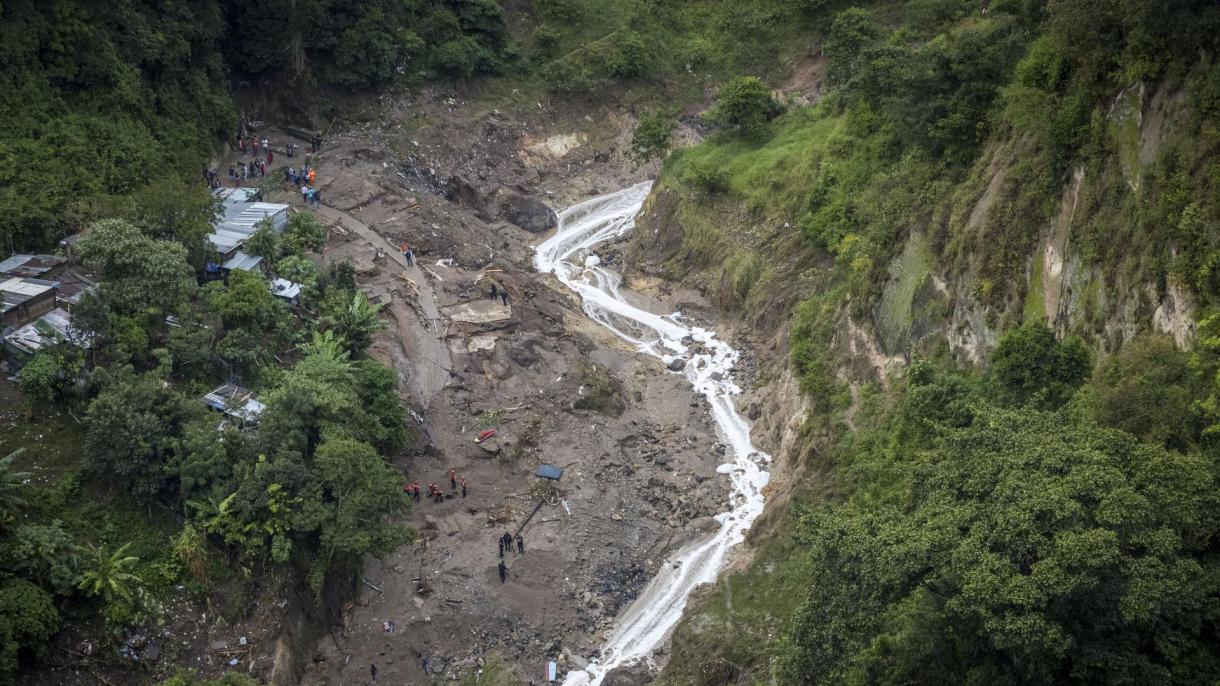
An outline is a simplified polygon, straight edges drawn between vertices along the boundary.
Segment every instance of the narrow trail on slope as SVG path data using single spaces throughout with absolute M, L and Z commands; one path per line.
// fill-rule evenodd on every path
M 432 287 L 420 266 L 408 266 L 402 253 L 385 238 L 349 213 L 323 204 L 313 211 L 320 216 L 335 222 L 358 235 L 393 260 L 409 277 L 419 291 L 418 303 L 427 321 L 428 332 L 414 332 L 409 343 L 417 373 L 408 382 L 422 405 L 426 407 L 434 395 L 444 388 L 449 381 L 452 367 L 450 352 L 440 332 L 441 317 Z
M 682 373 L 710 404 L 712 417 L 729 450 L 718 472 L 730 476 L 732 488 L 728 509 L 715 517 L 722 527 L 714 534 L 679 550 L 661 565 L 658 574 L 619 619 L 597 661 L 567 675 L 563 686 L 598 686 L 610 670 L 648 659 L 680 618 L 690 593 L 700 584 L 713 582 L 727 561 L 730 549 L 739 543 L 763 509 L 762 490 L 770 477 L 763 467 L 771 458 L 750 444 L 749 425 L 736 411 L 734 398 L 742 392 L 730 376 L 740 354 L 709 330 L 686 323 L 679 314 L 657 315 L 631 305 L 622 291 L 620 275 L 603 267 L 592 249 L 601 243 L 624 236 L 634 227 L 635 219 L 652 185 L 648 182 L 582 202 L 561 212 L 556 234 L 538 246 L 534 262 L 539 271 L 551 273 L 580 296 L 587 315 L 645 353 L 661 358 L 667 365 L 681 359 Z

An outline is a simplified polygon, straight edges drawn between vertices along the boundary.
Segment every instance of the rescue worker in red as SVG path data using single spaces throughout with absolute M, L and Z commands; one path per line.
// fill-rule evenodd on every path
M 451 484 L 451 490 L 457 490 L 457 479 L 455 469 L 449 469 L 449 477 Z

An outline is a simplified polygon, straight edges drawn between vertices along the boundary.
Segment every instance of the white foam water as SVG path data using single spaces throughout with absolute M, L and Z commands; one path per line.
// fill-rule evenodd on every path
M 661 358 L 667 365 L 679 358 L 685 362 L 681 372 L 708 401 L 729 460 L 716 471 L 729 476 L 732 488 L 727 510 L 715 516 L 722 527 L 714 534 L 690 544 L 665 560 L 648 586 L 619 618 L 598 658 L 585 669 L 568 672 L 563 686 L 598 686 L 610 670 L 648 660 L 680 618 L 690 593 L 700 584 L 713 582 L 726 563 L 730 549 L 739 543 L 763 509 L 763 490 L 770 476 L 763 466 L 772 458 L 754 448 L 749 439 L 750 426 L 736 411 L 734 398 L 742 392 L 730 375 L 740 354 L 707 329 L 687 324 L 680 314 L 657 315 L 630 304 L 621 289 L 621 276 L 604 266 L 592 250 L 596 245 L 628 234 L 650 190 L 650 181 L 579 203 L 560 213 L 556 234 L 537 247 L 535 265 L 539 271 L 552 273 L 582 298 L 584 312 L 644 353 Z

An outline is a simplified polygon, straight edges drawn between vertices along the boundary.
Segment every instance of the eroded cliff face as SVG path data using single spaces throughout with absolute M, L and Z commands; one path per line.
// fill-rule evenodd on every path
M 1003 330 L 1025 322 L 1043 321 L 1059 335 L 1080 334 L 1102 351 L 1113 351 L 1140 332 L 1164 333 L 1186 348 L 1193 337 L 1196 300 L 1189 288 L 1169 276 L 1164 265 L 1176 255 L 1177 245 L 1111 245 L 1099 252 L 1096 243 L 1145 201 L 1146 178 L 1155 171 L 1165 143 L 1188 113 L 1184 94 L 1164 84 L 1142 84 L 1119 92 L 1106 112 L 1107 155 L 1088 164 L 1076 163 L 1046 204 L 1044 221 L 1013 223 L 1011 207 L 1025 182 L 1020 162 L 1033 152 L 1034 141 L 1024 136 L 998 136 L 988 143 L 971 173 L 944 202 L 943 220 L 907 230 L 888 267 L 887 279 L 874 303 L 853 302 L 847 292 L 838 304 L 833 342 L 842 381 L 882 381 L 912 358 L 945 345 L 963 364 L 982 365 Z M 807 296 L 834 288 L 830 257 L 803 240 L 793 218 L 761 216 L 741 200 L 684 189 L 681 183 L 660 183 L 646 207 L 630 245 L 631 263 L 644 273 L 663 276 L 700 289 L 740 324 L 759 356 L 760 383 L 771 390 L 786 377 L 787 331 L 795 308 Z M 744 295 L 734 292 L 733 277 L 745 255 L 762 260 L 763 277 Z M 998 260 L 1015 264 L 1013 282 L 997 283 L 983 275 Z M 789 410 L 817 399 L 786 403 Z

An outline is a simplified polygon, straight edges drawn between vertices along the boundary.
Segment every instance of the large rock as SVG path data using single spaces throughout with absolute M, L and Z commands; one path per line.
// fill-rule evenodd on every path
M 708 516 L 706 517 L 699 517 L 691 521 L 690 526 L 695 529 L 702 532 L 709 533 L 716 532 L 721 528 L 721 524 L 713 517 Z
M 529 232 L 540 233 L 550 230 L 557 225 L 557 214 L 537 196 L 502 187 L 494 190 L 480 189 L 463 177 L 455 175 L 448 178 L 444 185 L 444 195 L 449 200 L 471 209 L 482 219 L 489 221 L 500 218 Z
M 543 233 L 557 226 L 557 214 L 537 196 L 521 194 L 511 191 L 502 190 L 498 195 L 499 214 L 505 220 L 527 231 L 534 233 Z
M 494 216 L 494 202 L 489 195 L 482 192 L 466 179 L 455 175 L 446 180 L 444 187 L 444 194 L 447 199 L 458 204 L 471 209 L 484 220 Z
M 632 667 L 621 667 L 614 669 L 607 673 L 602 682 L 602 686 L 647 686 L 652 683 L 653 679 L 651 672 L 646 668 L 638 666 Z

